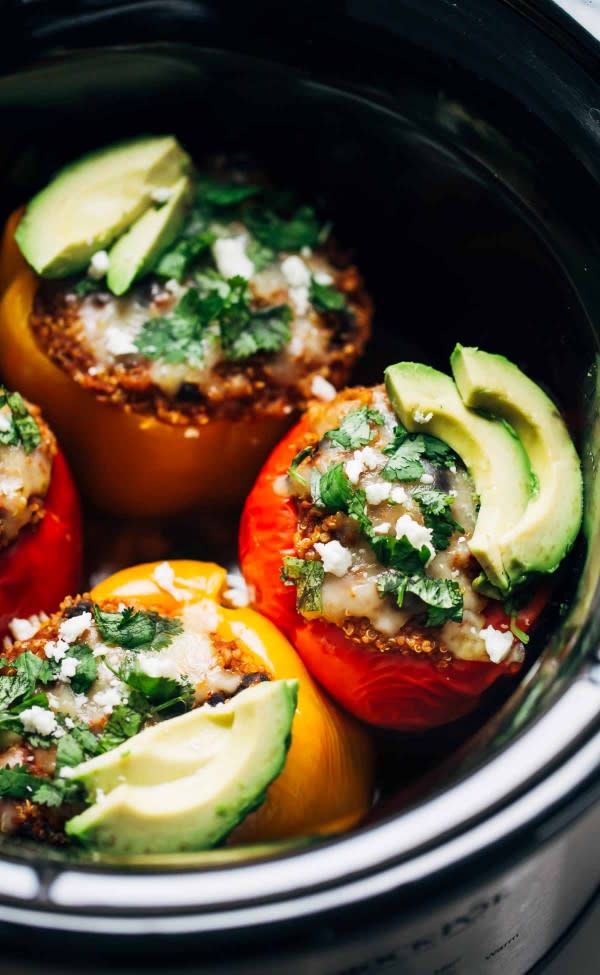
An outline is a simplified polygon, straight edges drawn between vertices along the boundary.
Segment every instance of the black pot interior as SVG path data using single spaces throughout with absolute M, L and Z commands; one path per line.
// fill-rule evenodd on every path
M 374 335 L 366 357 L 355 373 L 355 382 L 379 383 L 385 365 L 403 358 L 421 360 L 447 370 L 449 353 L 457 340 L 512 357 L 559 401 L 580 449 L 589 433 L 598 342 L 571 268 L 576 264 L 598 278 L 599 250 L 591 235 L 594 182 L 567 147 L 508 94 L 494 91 L 407 49 L 396 61 L 394 84 L 377 91 L 310 80 L 292 70 L 245 56 L 181 45 L 60 53 L 0 82 L 0 116 L 6 137 L 0 167 L 0 212 L 3 216 L 34 192 L 60 164 L 119 137 L 148 132 L 174 132 L 198 160 L 217 151 L 255 161 L 283 186 L 292 186 L 334 220 L 336 236 L 353 250 L 376 304 Z M 553 603 L 530 650 L 528 664 L 539 672 L 547 658 L 559 662 L 532 706 L 528 684 L 498 686 L 475 716 L 442 733 L 409 739 L 380 735 L 381 800 L 371 819 L 394 814 L 406 800 L 405 788 L 467 744 L 426 787 L 430 793 L 487 755 L 545 709 L 579 661 L 575 626 L 560 616 L 559 607 L 573 602 L 586 551 L 583 540 L 562 571 Z M 236 519 L 128 524 L 112 523 L 90 511 L 87 518 L 90 579 L 136 561 L 176 555 L 235 562 Z M 10 856 L 40 856 L 27 847 L 6 840 L 2 849 Z M 596 583 L 594 572 L 587 578 L 586 599 L 591 599 Z M 501 705 L 502 718 L 478 731 Z

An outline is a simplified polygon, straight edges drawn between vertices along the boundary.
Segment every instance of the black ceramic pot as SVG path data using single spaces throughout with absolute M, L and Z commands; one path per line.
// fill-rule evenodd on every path
M 598 506 L 598 364 L 600 299 L 600 48 L 550 2 L 527 0 L 349 0 L 337 3 L 207 3 L 187 1 L 5 3 L 0 68 L 0 207 L 5 215 L 59 164 L 92 146 L 138 131 L 173 131 L 197 154 L 214 149 L 255 154 L 266 168 L 322 199 L 335 218 L 341 237 L 360 242 L 357 254 L 377 303 L 376 334 L 357 379 L 378 382 L 384 364 L 404 356 L 444 364 L 455 340 L 518 356 L 530 374 L 558 394 L 584 459 L 586 486 L 585 537 L 561 575 L 558 599 L 523 680 L 472 720 L 444 737 L 460 746 L 408 793 L 393 795 L 394 775 L 443 753 L 438 740 L 384 740 L 388 797 L 365 827 L 334 841 L 244 863 L 197 862 L 180 866 L 115 869 L 5 842 L 0 860 L 0 934 L 6 971 L 162 970 L 365 975 L 382 972 L 522 975 L 549 951 L 591 899 L 599 881 L 600 549 Z

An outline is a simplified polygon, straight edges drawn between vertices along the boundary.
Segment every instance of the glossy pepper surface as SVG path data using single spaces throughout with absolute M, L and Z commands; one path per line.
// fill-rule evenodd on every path
M 41 612 L 53 612 L 68 593 L 79 591 L 82 555 L 81 518 L 77 493 L 64 457 L 59 449 L 54 457 L 50 482 L 44 505 L 44 515 L 37 524 L 24 526 L 14 541 L 0 553 L 0 636 L 6 635 L 9 621 L 15 617 L 26 618 Z
M 251 608 L 232 609 L 223 604 L 221 596 L 226 586 L 226 571 L 215 564 L 190 561 L 171 561 L 175 576 L 173 595 L 158 586 L 152 577 L 158 563 L 149 563 L 118 572 L 97 586 L 91 593 L 93 599 L 119 598 L 136 606 L 150 605 L 167 615 L 177 611 L 182 605 L 203 599 L 214 601 L 218 621 L 217 636 L 225 640 L 235 640 L 245 653 L 255 661 L 257 670 L 265 671 L 274 679 L 298 678 L 300 684 L 298 704 L 292 727 L 292 741 L 284 769 L 268 789 L 266 801 L 233 832 L 232 842 L 258 842 L 337 832 L 355 825 L 368 811 L 372 794 L 372 756 L 370 742 L 364 731 L 337 710 L 315 685 L 295 651 L 272 623 Z
M 16 211 L 6 224 L 0 254 L 0 368 L 8 384 L 39 405 L 61 441 L 82 492 L 101 510 L 123 515 L 152 516 L 173 514 L 204 505 L 227 507 L 241 503 L 270 448 L 289 426 L 289 418 L 277 416 L 251 417 L 235 420 L 220 417 L 201 425 L 189 426 L 162 422 L 151 414 L 134 412 L 126 407 L 102 402 L 50 360 L 33 335 L 29 323 L 40 278 L 28 267 L 13 238 L 21 211 Z
M 297 523 L 295 501 L 277 491 L 276 484 L 286 473 L 294 457 L 306 444 L 312 432 L 308 415 L 294 427 L 271 454 L 247 500 L 242 517 L 240 536 L 240 561 L 245 578 L 255 591 L 257 608 L 278 624 L 296 649 L 311 673 L 341 705 L 358 718 L 373 725 L 408 732 L 421 731 L 448 723 L 472 711 L 479 703 L 482 695 L 498 678 L 518 672 L 519 664 L 471 661 L 454 658 L 451 663 L 441 666 L 425 656 L 391 651 L 380 652 L 350 640 L 340 627 L 320 619 L 307 619 L 296 611 L 296 591 L 282 582 L 280 573 L 284 556 L 295 554 L 294 539 Z M 532 626 L 548 597 L 539 596 L 519 614 L 516 623 L 525 633 Z M 511 622 L 499 604 L 490 603 L 487 622 L 500 629 L 509 629 Z

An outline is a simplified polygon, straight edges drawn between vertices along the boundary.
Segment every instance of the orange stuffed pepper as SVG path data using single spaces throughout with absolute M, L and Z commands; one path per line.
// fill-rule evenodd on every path
M 208 848 L 230 835 L 230 843 L 259 842 L 333 833 L 353 826 L 367 813 L 372 797 L 372 754 L 366 733 L 344 716 L 318 691 L 295 652 L 274 625 L 253 610 L 235 605 L 243 601 L 239 590 L 228 589 L 225 570 L 211 563 L 177 561 L 147 564 L 120 571 L 83 596 L 70 599 L 28 639 L 14 643 L 4 673 L 22 676 L 23 685 L 11 708 L 12 722 L 2 765 L 11 764 L 10 773 L 0 770 L 3 828 L 61 844 L 68 838 L 111 854 L 163 853 Z
M 359 273 L 324 242 L 328 232 L 309 207 L 291 207 L 259 181 L 213 169 L 201 176 L 173 137 L 131 141 L 90 155 L 68 167 L 7 223 L 0 255 L 0 285 L 5 289 L 0 308 L 0 366 L 8 381 L 41 405 L 60 437 L 84 493 L 101 509 L 124 515 L 166 515 L 205 505 L 233 506 L 241 502 L 269 450 L 312 395 L 331 396 L 345 381 L 369 334 L 371 310 Z

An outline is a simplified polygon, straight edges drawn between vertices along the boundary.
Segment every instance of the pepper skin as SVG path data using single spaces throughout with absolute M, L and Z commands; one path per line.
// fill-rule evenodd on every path
M 240 561 L 246 581 L 255 589 L 257 609 L 276 621 L 300 655 L 311 673 L 335 699 L 353 715 L 372 725 L 407 732 L 419 732 L 451 722 L 470 712 L 477 706 L 484 691 L 500 677 L 518 672 L 519 664 L 501 664 L 455 659 L 445 667 L 431 662 L 424 653 L 419 656 L 390 651 L 380 653 L 364 647 L 348 639 L 341 628 L 319 619 L 306 619 L 295 610 L 296 591 L 282 582 L 280 576 L 283 556 L 294 554 L 294 537 L 297 521 L 294 501 L 276 492 L 275 483 L 287 470 L 296 453 L 305 446 L 311 431 L 308 415 L 294 427 L 271 454 L 247 500 L 242 517 L 240 533 Z M 541 612 L 545 599 L 536 598 L 533 604 L 520 613 L 517 623 L 525 633 Z M 507 629 L 511 622 L 499 605 L 491 604 L 488 621 L 498 628 Z
M 91 593 L 93 599 L 120 598 L 139 607 L 151 605 L 165 614 L 172 613 L 183 604 L 204 599 L 214 600 L 218 619 L 217 634 L 225 640 L 235 639 L 256 661 L 257 669 L 268 672 L 274 679 L 296 678 L 300 681 L 299 700 L 292 728 L 292 742 L 284 770 L 268 789 L 266 801 L 233 832 L 230 842 L 259 842 L 338 832 L 355 825 L 367 812 L 371 802 L 373 783 L 373 761 L 370 742 L 364 731 L 340 713 L 318 689 L 291 646 L 274 625 L 252 609 L 231 609 L 221 604 L 220 596 L 226 585 L 226 571 L 215 564 L 190 561 L 172 561 L 176 591 L 175 596 L 159 588 L 153 580 L 153 573 L 159 563 L 148 563 L 118 572 L 98 585 Z
M 59 449 L 54 457 L 50 483 L 44 504 L 45 513 L 42 519 L 33 526 L 25 526 L 12 544 L 0 553 L 0 637 L 6 634 L 9 621 L 16 617 L 25 618 L 43 611 L 49 613 L 55 611 L 67 593 L 79 591 L 80 585 L 82 553 L 81 520 L 77 493 L 63 455 Z
M 0 367 L 7 384 L 40 406 L 63 446 L 83 494 L 99 509 L 125 516 L 166 516 L 203 506 L 231 507 L 241 504 L 269 450 L 289 426 L 289 417 L 270 416 L 238 420 L 219 418 L 193 428 L 195 435 L 189 435 L 187 426 L 167 424 L 148 414 L 138 413 L 98 400 L 93 392 L 80 386 L 46 356 L 30 329 L 29 321 L 39 280 L 23 259 L 13 237 L 21 210 L 8 219 L 0 253 L 0 289 L 5 288 L 0 305 Z

